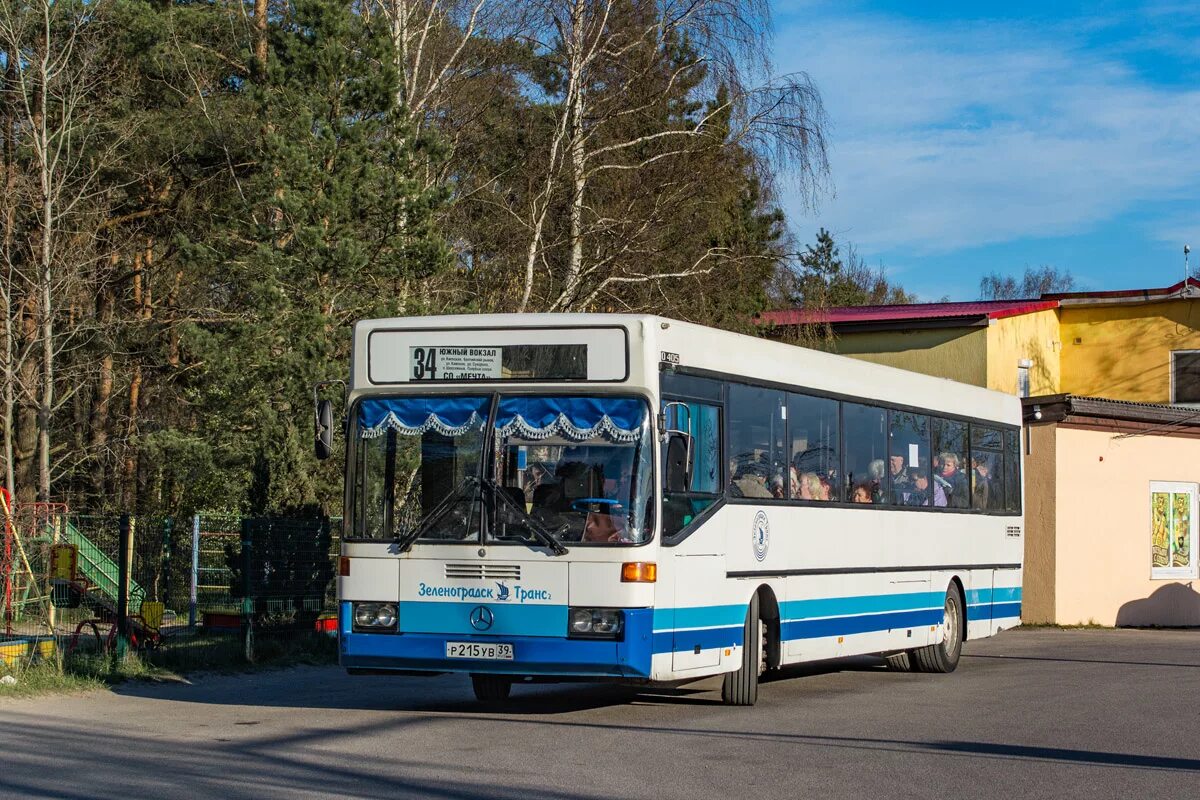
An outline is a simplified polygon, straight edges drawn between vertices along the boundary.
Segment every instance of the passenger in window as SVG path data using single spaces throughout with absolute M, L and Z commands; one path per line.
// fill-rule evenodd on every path
M 734 476 L 731 482 L 731 489 L 734 497 L 757 498 L 767 499 L 773 496 L 767 486 L 766 481 L 766 471 L 764 465 L 749 457 L 733 462 L 737 472 L 731 472 Z
M 929 506 L 931 497 L 929 479 L 925 470 L 919 467 L 910 469 L 907 476 L 908 480 L 908 488 L 904 495 L 903 504 L 907 506 Z M 946 507 L 947 499 L 944 489 L 938 484 L 934 482 L 932 492 L 933 505 L 937 507 Z
M 991 470 L 989 460 L 985 458 L 972 458 L 972 491 L 975 508 L 991 509 L 994 501 L 993 482 L 990 474 Z
M 871 504 L 874 502 L 872 498 L 872 484 L 868 482 L 864 482 L 856 485 L 853 490 L 850 500 L 854 503 L 867 504 Z
M 823 483 L 820 477 L 816 473 L 808 472 L 799 477 L 799 498 L 805 500 L 825 501 L 829 500 L 829 493 L 827 485 Z
M 905 459 L 903 455 L 891 455 L 889 458 L 889 465 L 891 477 L 893 496 L 897 504 L 906 504 L 903 499 L 904 495 L 908 490 L 910 481 L 908 472 L 905 467 Z
M 884 478 L 886 470 L 885 464 L 882 459 L 875 459 L 870 462 L 869 467 L 869 472 L 871 479 L 871 495 L 873 503 L 884 503 Z
M 803 499 L 803 491 L 801 487 L 801 476 L 795 465 L 789 465 L 789 485 L 791 498 L 796 499 Z
M 786 497 L 784 480 L 782 472 L 776 472 L 771 481 L 770 488 L 771 496 L 776 499 L 783 499 Z
M 966 508 L 969 504 L 967 478 L 960 469 L 959 457 L 955 453 L 943 452 L 939 457 L 941 463 L 940 472 L 935 474 L 935 483 L 939 484 L 947 496 L 949 507 L 960 508 Z

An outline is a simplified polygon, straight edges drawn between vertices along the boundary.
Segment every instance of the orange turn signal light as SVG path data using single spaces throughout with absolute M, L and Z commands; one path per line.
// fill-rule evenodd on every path
M 657 565 L 653 562 L 627 562 L 622 565 L 621 576 L 622 582 L 637 582 L 652 583 L 656 582 L 657 576 Z
M 346 556 L 341 556 L 339 559 L 339 576 L 345 577 L 350 575 L 350 558 Z

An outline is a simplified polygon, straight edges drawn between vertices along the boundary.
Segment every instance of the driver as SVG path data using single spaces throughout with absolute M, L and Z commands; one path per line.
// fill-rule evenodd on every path
M 582 538 L 582 542 L 618 542 L 627 543 L 632 541 L 628 535 L 627 518 L 622 514 L 615 514 L 606 509 L 589 511 L 585 523 Z M 620 506 L 613 506 L 612 510 L 618 510 Z

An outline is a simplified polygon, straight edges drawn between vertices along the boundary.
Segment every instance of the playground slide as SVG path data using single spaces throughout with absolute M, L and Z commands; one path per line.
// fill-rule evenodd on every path
M 77 568 L 80 575 L 87 580 L 90 586 L 89 594 L 95 599 L 102 600 L 105 607 L 115 612 L 118 595 L 119 577 L 119 565 L 68 521 L 64 520 L 63 527 L 64 540 L 76 547 L 78 555 Z M 139 584 L 130 580 L 129 613 L 138 614 L 145 596 L 145 590 Z

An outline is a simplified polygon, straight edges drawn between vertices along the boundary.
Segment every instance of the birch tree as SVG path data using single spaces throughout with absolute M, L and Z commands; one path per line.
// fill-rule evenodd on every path
M 568 311 L 586 308 L 613 285 L 671 281 L 708 274 L 725 254 L 716 246 L 681 268 L 666 271 L 633 267 L 627 259 L 604 257 L 593 241 L 606 231 L 636 229 L 642 220 L 601 212 L 590 200 L 595 182 L 621 172 L 634 183 L 665 167 L 678 166 L 699 151 L 742 147 L 756 155 L 764 175 L 783 171 L 797 184 L 800 196 L 813 198 L 827 174 L 823 109 L 819 93 L 804 73 L 772 77 L 767 68 L 765 31 L 770 27 L 766 4 L 752 0 L 666 0 L 640 3 L 615 0 L 540 0 L 531 37 L 548 74 L 540 89 L 556 120 L 545 147 L 543 181 L 520 213 L 528 232 L 520 310 Z M 701 108 L 685 114 L 663 114 L 662 101 L 686 85 L 689 98 L 713 98 Z M 547 239 L 547 221 L 559 192 L 565 199 L 567 224 L 559 243 Z M 643 91 L 647 84 L 661 87 L 659 95 Z M 560 246 L 557 269 L 551 250 Z M 672 51 L 688 56 L 671 62 Z M 538 285 L 539 265 L 547 277 Z M 660 185 L 678 188 L 678 179 Z
M 84 270 L 87 246 L 79 247 L 77 222 L 99 190 L 98 179 L 119 135 L 95 124 L 99 110 L 95 101 L 105 73 L 96 59 L 97 42 L 104 33 L 105 3 L 79 0 L 34 0 L 28 3 L 0 0 L 0 50 L 6 54 L 5 105 L 12 117 L 8 137 L 14 145 L 14 161 L 23 165 L 32 188 L 32 214 L 21 240 L 14 240 L 7 252 L 7 265 L 13 277 L 22 276 L 29 291 L 25 299 L 25 320 L 34 319 L 34 325 L 26 325 L 24 346 L 29 352 L 35 343 L 38 357 L 37 387 L 23 386 L 36 408 L 37 448 L 37 496 L 44 502 L 51 500 L 51 431 L 55 411 L 56 355 L 67 339 L 55 328 L 58 300 Z M 8 291 L 21 282 L 12 279 Z

